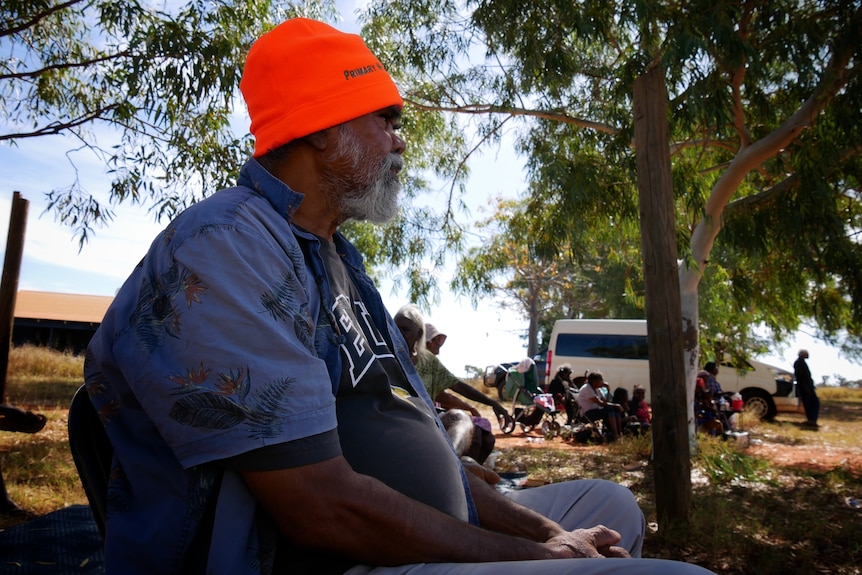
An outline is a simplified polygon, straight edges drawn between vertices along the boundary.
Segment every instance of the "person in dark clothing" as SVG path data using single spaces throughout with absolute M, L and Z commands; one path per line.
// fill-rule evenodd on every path
M 808 366 L 805 360 L 809 357 L 808 351 L 802 348 L 798 354 L 798 358 L 794 364 L 794 371 L 797 384 L 797 395 L 802 401 L 807 420 L 804 425 L 815 429 L 819 427 L 818 420 L 820 403 L 816 393 L 814 382 Z
M 567 425 L 573 424 L 575 419 L 576 402 L 574 400 L 571 393 L 566 391 L 574 385 L 571 379 L 572 369 L 567 365 L 563 365 L 559 369 L 547 387 L 547 393 L 552 394 L 556 405 L 564 405 L 567 417 Z
M 641 384 L 635 384 L 633 388 L 632 397 L 629 403 L 629 412 L 636 416 L 641 425 L 641 429 L 644 431 L 648 430 L 651 424 L 651 412 L 649 407 L 645 400 L 645 390 Z

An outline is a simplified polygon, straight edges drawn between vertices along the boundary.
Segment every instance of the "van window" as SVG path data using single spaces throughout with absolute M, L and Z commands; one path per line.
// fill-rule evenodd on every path
M 557 339 L 555 352 L 556 356 L 594 358 L 610 358 L 648 360 L 647 336 L 606 334 L 583 334 L 559 333 Z

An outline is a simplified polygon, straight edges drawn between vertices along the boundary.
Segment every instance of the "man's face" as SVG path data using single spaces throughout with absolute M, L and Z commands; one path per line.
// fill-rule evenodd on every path
M 338 127 L 339 136 L 334 150 L 328 155 L 329 167 L 324 176 L 324 184 L 331 203 L 338 208 L 341 216 L 346 219 L 365 220 L 378 223 L 387 221 L 396 215 L 398 208 L 398 197 L 401 187 L 398 175 L 404 164 L 401 156 L 405 148 L 405 143 L 395 132 L 399 126 L 400 111 L 396 108 L 388 108 L 383 110 L 357 118 Z
M 408 347 L 411 351 L 414 350 L 416 344 L 420 336 L 420 331 L 418 327 L 405 317 L 397 317 L 395 320 L 396 325 L 407 343 Z

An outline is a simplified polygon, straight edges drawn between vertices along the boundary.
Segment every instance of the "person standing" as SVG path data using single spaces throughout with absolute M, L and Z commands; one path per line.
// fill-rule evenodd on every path
M 820 402 L 817 396 L 813 379 L 809 368 L 805 360 L 809 357 L 808 351 L 802 348 L 798 353 L 798 358 L 794 364 L 794 371 L 797 384 L 797 395 L 802 401 L 807 420 L 804 425 L 815 429 L 819 427 L 818 422 Z

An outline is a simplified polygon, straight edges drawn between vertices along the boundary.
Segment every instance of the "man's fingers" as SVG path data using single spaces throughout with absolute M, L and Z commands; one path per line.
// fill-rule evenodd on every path
M 624 558 L 629 558 L 631 557 L 628 551 L 627 551 L 621 547 L 615 546 L 609 546 L 605 547 L 599 547 L 598 551 L 601 555 L 605 557 Z
M 604 548 L 608 548 L 615 545 L 620 542 L 621 538 L 619 533 L 602 525 L 600 525 L 589 529 L 588 531 L 592 534 L 594 546 L 598 549 Z

